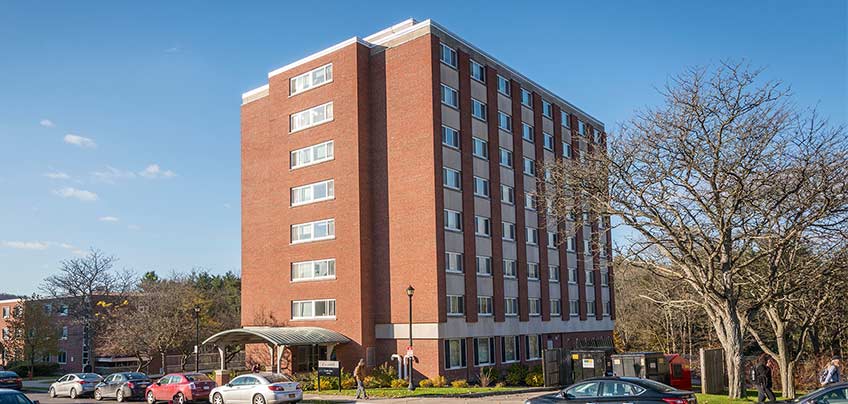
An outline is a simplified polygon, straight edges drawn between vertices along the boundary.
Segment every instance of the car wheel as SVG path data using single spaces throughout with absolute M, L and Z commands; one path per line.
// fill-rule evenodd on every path
M 76 399 L 77 397 L 77 393 L 75 388 L 71 388 L 69 395 L 70 398 L 72 399 Z
M 94 399 L 98 401 L 101 401 L 103 398 L 102 393 L 99 388 L 94 390 Z
M 224 401 L 222 395 L 219 393 L 215 393 L 213 396 L 212 403 L 215 404 L 224 404 Z
M 254 395 L 252 403 L 255 404 L 266 404 L 266 401 L 263 395 L 259 394 L 255 394 L 257 395 Z
M 186 402 L 186 400 L 184 394 L 181 392 L 180 392 L 175 396 L 174 403 L 175 404 L 185 404 Z
M 54 388 L 52 387 L 50 387 L 48 393 L 48 394 L 50 398 L 56 398 L 56 393 Z
M 151 390 L 147 394 L 146 399 L 147 397 L 147 403 L 150 404 L 155 404 L 156 402 L 154 394 Z
M 116 401 L 119 402 L 123 402 L 124 400 L 124 398 L 123 387 L 122 387 L 118 389 L 116 393 Z

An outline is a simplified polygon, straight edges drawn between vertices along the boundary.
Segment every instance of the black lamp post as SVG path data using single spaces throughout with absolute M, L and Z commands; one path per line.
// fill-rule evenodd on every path
M 411 284 L 406 290 L 406 292 L 409 298 L 409 349 L 412 350 L 413 344 L 412 327 L 413 329 L 412 304 L 412 299 L 415 290 Z M 414 391 L 415 387 L 413 383 L 413 368 L 414 356 L 409 358 L 409 370 L 408 375 L 409 381 L 408 388 L 410 391 Z
M 195 372 L 199 372 L 199 321 L 201 309 L 200 305 L 194 305 L 194 315 L 196 328 L 195 351 Z

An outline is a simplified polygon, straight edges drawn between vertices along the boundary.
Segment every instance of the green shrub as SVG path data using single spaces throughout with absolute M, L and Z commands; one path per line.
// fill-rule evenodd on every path
M 479 385 L 484 388 L 489 387 L 492 383 L 494 381 L 498 379 L 497 369 L 492 367 L 481 367 L 477 376 L 478 377 Z
M 534 371 L 528 373 L 526 377 L 525 382 L 528 386 L 533 387 L 540 387 L 544 386 L 544 377 L 542 373 L 534 370 Z
M 379 382 L 372 376 L 366 376 L 363 378 L 363 382 L 366 388 L 380 388 Z
M 454 388 L 468 388 L 469 386 L 467 380 L 464 379 L 461 379 L 457 380 L 451 381 L 451 386 Z
M 375 387 L 391 387 L 392 381 L 396 379 L 396 371 L 387 361 L 381 365 L 377 367 L 372 371 L 370 375 L 374 380 Z
M 424 379 L 419 382 L 419 387 L 426 388 L 433 387 L 433 383 L 431 379 Z
M 505 380 L 508 385 L 514 386 L 518 386 L 524 384 L 528 373 L 528 369 L 524 366 L 517 363 L 512 365 L 508 368 Z
M 407 387 L 409 383 L 408 382 L 407 380 L 401 379 L 393 379 L 391 382 L 391 387 L 394 388 L 400 388 Z
M 445 376 L 437 376 L 439 377 L 429 379 L 433 387 L 445 387 L 448 385 L 447 380 Z
M 344 373 L 343 371 L 342 376 L 342 388 L 345 389 L 352 389 L 356 388 L 356 381 L 354 377 L 349 373 Z
M 56 363 L 44 363 L 38 362 L 33 365 L 33 376 L 44 376 L 59 375 L 59 365 Z M 29 363 L 25 362 L 13 362 L 7 368 L 7 370 L 15 372 L 22 378 L 28 377 L 29 373 Z

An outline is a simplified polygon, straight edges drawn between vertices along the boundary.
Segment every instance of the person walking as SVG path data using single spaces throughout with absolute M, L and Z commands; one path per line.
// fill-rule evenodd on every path
M 841 379 L 840 374 L 841 357 L 837 355 L 834 355 L 831 360 L 827 367 L 823 370 L 820 376 L 820 384 L 823 386 L 834 383 L 838 383 Z
M 768 365 L 768 357 L 765 353 L 759 357 L 753 373 L 754 377 L 753 381 L 758 392 L 758 402 L 760 403 L 764 402 L 764 399 L 768 399 L 767 403 L 776 401 L 775 397 L 772 391 L 772 370 Z
M 355 399 L 359 399 L 362 398 L 367 400 L 369 397 L 365 389 L 364 380 L 364 373 L 365 363 L 364 359 L 360 359 L 357 365 L 354 370 L 353 375 L 357 386 Z
M 259 363 L 257 362 L 253 364 L 252 371 L 254 373 L 260 373 L 261 368 Z

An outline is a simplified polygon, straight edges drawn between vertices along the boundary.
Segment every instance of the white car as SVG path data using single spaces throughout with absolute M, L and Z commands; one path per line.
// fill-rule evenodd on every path
M 96 385 L 103 381 L 100 375 L 92 373 L 73 373 L 65 375 L 52 384 L 49 389 L 48 393 L 51 398 L 59 396 L 67 396 L 73 399 L 82 396 L 93 394 Z
M 302 401 L 303 393 L 298 382 L 294 381 L 285 374 L 273 373 L 253 373 L 237 376 L 225 385 L 217 387 L 210 392 L 209 400 L 213 404 L 272 404 Z

